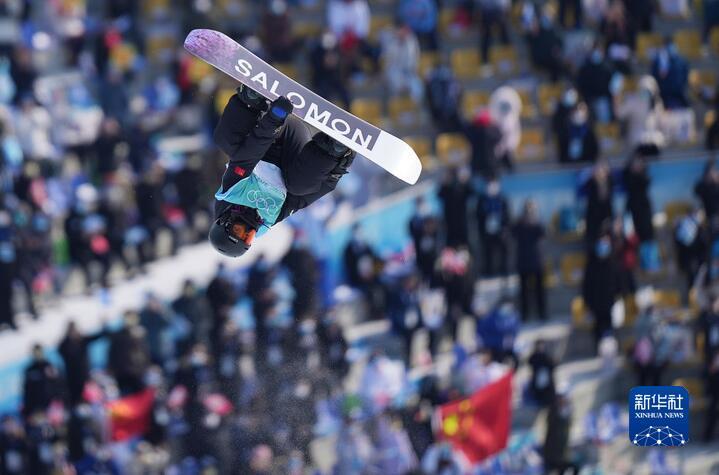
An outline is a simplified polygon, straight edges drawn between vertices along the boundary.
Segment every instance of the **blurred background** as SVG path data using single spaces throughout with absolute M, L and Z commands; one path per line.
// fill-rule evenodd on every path
M 714 158 L 719 144 L 719 0 L 270 0 L 0 0 L 0 474 L 362 474 L 719 473 L 719 174 Z M 224 260 L 206 245 L 212 201 L 226 160 L 211 142 L 212 129 L 237 83 L 182 51 L 182 40 L 193 27 L 221 30 L 302 84 L 413 145 L 425 167 L 419 183 L 410 188 L 365 160 L 358 160 L 335 192 L 272 230 L 241 260 Z M 690 391 L 691 442 L 679 450 L 632 448 L 626 432 L 628 389 L 645 384 L 683 385 Z

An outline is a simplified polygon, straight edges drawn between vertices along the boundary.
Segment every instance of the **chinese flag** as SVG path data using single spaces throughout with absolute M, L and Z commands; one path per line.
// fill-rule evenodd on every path
M 505 376 L 479 390 L 471 396 L 465 399 L 440 406 L 438 410 L 438 432 L 439 438 L 449 441 L 455 449 L 461 451 L 472 465 L 506 448 L 510 430 L 511 420 L 512 374 L 510 370 Z
M 110 421 L 111 439 L 114 441 L 121 441 L 144 434 L 148 428 L 150 423 L 150 418 L 155 396 L 155 391 L 152 387 L 142 391 L 108 403 L 106 405 Z

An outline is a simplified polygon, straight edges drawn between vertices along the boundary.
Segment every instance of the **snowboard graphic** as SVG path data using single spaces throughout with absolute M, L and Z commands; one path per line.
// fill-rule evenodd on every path
M 378 165 L 400 179 L 410 184 L 416 183 L 421 172 L 421 162 L 412 148 L 402 140 L 360 119 L 309 90 L 265 62 L 224 34 L 213 30 L 199 29 L 190 32 L 184 43 L 185 49 L 197 57 L 272 100 L 281 95 L 286 96 L 294 105 L 294 114 L 308 124 L 327 134 Z

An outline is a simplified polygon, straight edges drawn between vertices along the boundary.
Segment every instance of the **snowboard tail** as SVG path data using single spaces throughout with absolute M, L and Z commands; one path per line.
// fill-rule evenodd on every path
M 293 113 L 308 124 L 327 134 L 336 140 L 377 164 L 393 175 L 410 184 L 416 183 L 421 172 L 421 162 L 412 148 L 402 140 L 353 115 L 311 91 L 268 64 L 224 34 L 213 30 L 199 29 L 190 32 L 184 43 L 185 49 L 199 58 L 271 100 L 281 95 L 287 97 L 294 105 Z

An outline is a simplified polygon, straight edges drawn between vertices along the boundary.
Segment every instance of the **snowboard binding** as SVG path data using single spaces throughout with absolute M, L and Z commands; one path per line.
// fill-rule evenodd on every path
M 352 163 L 356 155 L 356 153 L 348 147 L 330 137 L 330 136 L 322 132 L 319 132 L 314 136 L 312 140 L 318 147 L 329 155 L 337 160 L 337 164 L 334 169 L 330 172 L 330 175 L 338 180 L 342 175 L 347 174 Z

